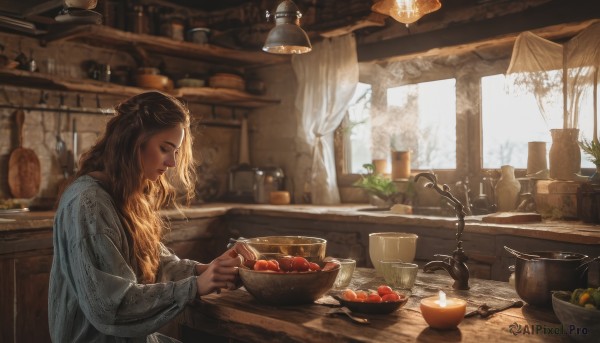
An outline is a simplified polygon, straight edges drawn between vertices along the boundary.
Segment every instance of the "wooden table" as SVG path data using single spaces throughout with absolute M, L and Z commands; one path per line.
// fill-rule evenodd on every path
M 543 309 L 527 305 L 497 313 L 485 319 L 476 316 L 464 319 L 457 329 L 444 331 L 429 328 L 421 315 L 419 307 L 420 299 L 435 295 L 442 289 L 449 296 L 462 298 L 468 301 L 467 312 L 475 309 L 483 303 L 495 307 L 520 299 L 509 283 L 471 278 L 469 291 L 456 291 L 451 288 L 453 280 L 445 274 L 428 274 L 419 272 L 415 286 L 406 305 L 394 313 L 385 315 L 359 315 L 372 321 L 369 325 L 356 324 L 343 315 L 327 316 L 332 307 L 319 304 L 279 307 L 260 304 L 243 289 L 206 296 L 186 309 L 183 316 L 184 326 L 212 335 L 230 337 L 232 341 L 255 342 L 323 342 L 327 343 L 350 342 L 501 342 L 569 342 L 567 335 L 557 333 L 561 327 L 551 308 Z M 374 269 L 356 268 L 350 287 L 354 289 L 374 289 L 385 281 L 376 275 Z

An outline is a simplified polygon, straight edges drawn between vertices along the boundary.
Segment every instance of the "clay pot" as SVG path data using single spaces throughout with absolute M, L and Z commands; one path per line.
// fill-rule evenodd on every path
M 552 179 L 561 180 L 575 180 L 580 172 L 581 164 L 581 152 L 578 143 L 578 139 L 579 129 L 551 129 L 552 143 L 549 154 L 549 174 Z

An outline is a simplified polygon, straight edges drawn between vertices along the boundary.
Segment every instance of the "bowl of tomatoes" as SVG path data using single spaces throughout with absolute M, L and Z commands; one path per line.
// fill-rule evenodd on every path
M 341 305 L 348 308 L 353 312 L 369 314 L 388 314 L 393 312 L 404 306 L 408 301 L 408 296 L 400 292 L 395 291 L 390 287 L 386 285 L 381 285 L 375 290 L 357 290 L 347 289 L 334 295 L 333 297 L 340 302 Z
M 340 264 L 334 260 L 324 259 L 321 263 L 311 262 L 301 256 L 291 256 L 287 255 L 274 259 L 260 259 L 254 262 L 251 267 L 247 266 L 240 267 L 239 274 L 245 289 L 259 302 L 271 305 L 297 305 L 311 303 L 318 299 L 332 288 L 340 268 Z

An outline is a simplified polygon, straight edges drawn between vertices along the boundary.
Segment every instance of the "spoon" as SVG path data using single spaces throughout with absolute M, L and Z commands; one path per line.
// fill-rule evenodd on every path
M 500 312 L 506 310 L 510 308 L 519 308 L 524 305 L 523 301 L 519 300 L 498 308 L 493 308 L 486 304 L 485 303 L 481 305 L 475 310 L 465 314 L 465 318 L 473 316 L 478 315 L 482 318 L 486 318 L 495 313 Z
M 522 253 L 523 252 L 519 252 L 506 246 L 504 246 L 505 250 L 511 254 L 517 257 L 522 258 L 528 260 L 537 259 L 541 257 L 538 255 Z
M 251 270 L 255 262 L 263 257 L 259 252 L 248 244 L 244 240 L 240 239 L 236 239 L 230 238 L 227 247 L 229 248 L 233 248 L 237 253 L 243 257 L 243 266 Z
M 352 314 L 350 310 L 346 307 L 342 307 L 338 308 L 335 308 L 326 313 L 328 316 L 332 316 L 338 314 L 344 314 L 354 321 L 355 322 L 361 324 L 370 324 L 369 320 L 365 318 L 358 317 Z

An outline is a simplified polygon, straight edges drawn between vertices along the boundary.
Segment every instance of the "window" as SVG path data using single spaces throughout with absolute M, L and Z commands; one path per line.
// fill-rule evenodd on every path
M 482 114 L 482 147 L 483 169 L 496 169 L 508 164 L 516 168 L 527 169 L 528 141 L 546 141 L 546 149 L 548 153 L 551 146 L 550 127 L 559 125 L 563 123 L 545 123 L 534 96 L 530 94 L 517 96 L 506 91 L 504 75 L 494 75 L 481 78 Z M 581 102 L 581 109 L 579 113 L 580 125 L 580 136 L 591 140 L 592 134 L 592 118 L 591 95 L 584 95 Z M 581 168 L 593 168 L 594 166 L 582 152 Z M 584 124 L 589 122 L 589 126 Z
M 348 126 L 346 130 L 349 135 L 349 148 L 350 152 L 346 162 L 350 165 L 348 169 L 351 173 L 359 173 L 364 172 L 362 165 L 371 161 L 371 122 L 370 118 L 371 110 L 371 103 L 372 89 L 370 84 L 359 83 L 357 87 L 348 110 Z
M 449 79 L 388 88 L 384 91 L 385 99 L 374 98 L 371 85 L 360 84 L 350 106 L 347 126 L 350 148 L 346 148 L 350 155 L 347 160 L 350 173 L 364 173 L 362 165 L 376 159 L 390 159 L 390 150 L 411 150 L 411 168 L 419 170 L 436 169 L 456 169 L 456 114 L 455 79 Z

